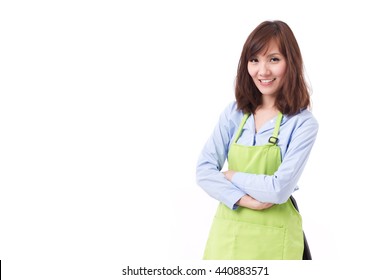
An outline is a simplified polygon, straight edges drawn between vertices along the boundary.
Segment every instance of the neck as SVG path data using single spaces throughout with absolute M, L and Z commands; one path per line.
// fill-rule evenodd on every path
M 264 103 L 260 105 L 257 109 L 258 110 L 268 111 L 272 111 L 277 110 L 277 107 L 276 107 L 274 102 L 264 102 Z
M 262 101 L 262 105 L 259 106 L 259 108 L 261 108 L 265 110 L 272 110 L 276 108 L 275 103 L 275 98 L 273 98 L 270 96 L 263 96 Z
M 273 110 L 277 110 L 276 106 L 273 104 L 263 104 L 259 106 L 258 109 L 270 111 Z

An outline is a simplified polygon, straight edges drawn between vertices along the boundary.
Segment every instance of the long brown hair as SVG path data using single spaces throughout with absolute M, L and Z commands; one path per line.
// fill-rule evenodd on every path
M 248 37 L 244 45 L 239 62 L 235 86 L 235 95 L 237 102 L 238 109 L 246 113 L 254 113 L 257 108 L 262 104 L 262 95 L 254 83 L 248 72 L 247 66 L 250 58 L 267 48 L 271 40 L 275 40 L 280 51 L 285 58 L 287 63 L 287 67 L 284 81 L 279 93 L 277 94 L 276 103 L 278 110 L 284 114 L 293 115 L 297 113 L 301 110 L 310 106 L 310 97 L 308 87 L 304 77 L 302 56 L 296 39 L 292 31 L 288 25 L 281 21 L 264 21 L 254 29 Z

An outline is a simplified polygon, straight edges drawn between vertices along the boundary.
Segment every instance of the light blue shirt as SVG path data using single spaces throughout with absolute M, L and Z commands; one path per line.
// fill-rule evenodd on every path
M 278 145 L 281 150 L 282 162 L 278 169 L 273 175 L 253 174 L 236 172 L 232 178 L 232 182 L 228 181 L 221 171 L 227 158 L 228 152 L 243 117 L 242 111 L 237 111 L 236 102 L 232 102 L 220 115 L 219 121 L 200 154 L 196 170 L 197 183 L 212 197 L 223 203 L 231 209 L 237 209 L 236 202 L 243 196 L 247 194 L 259 201 L 280 204 L 286 202 L 292 193 L 298 189 L 297 183 L 303 171 L 318 132 L 318 124 L 311 112 L 305 109 L 293 116 L 284 115 L 280 128 Z M 238 144 L 250 146 L 266 144 L 274 129 L 276 117 L 263 125 L 256 134 L 254 118 L 252 114 L 244 125 L 242 133 L 237 142 Z

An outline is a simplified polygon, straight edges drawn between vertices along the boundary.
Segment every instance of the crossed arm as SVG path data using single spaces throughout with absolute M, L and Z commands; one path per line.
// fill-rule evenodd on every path
M 296 188 L 300 176 L 303 170 L 315 140 L 318 128 L 317 122 L 309 116 L 304 117 L 304 119 L 296 121 L 290 121 L 284 129 L 285 133 L 281 137 L 288 137 L 288 141 L 283 142 L 285 146 L 282 162 L 277 171 L 272 175 L 256 174 L 252 174 L 230 170 L 221 172 L 228 153 L 229 144 L 236 128 L 236 123 L 240 122 L 241 117 L 228 110 L 221 117 L 219 123 L 203 149 L 200 156 L 197 167 L 197 182 L 210 196 L 220 201 L 232 209 L 238 208 L 236 206 L 246 207 L 251 209 L 262 210 L 270 207 L 275 204 L 280 204 L 286 202 Z M 233 117 L 235 122 L 232 126 Z
M 273 203 L 261 202 L 257 200 L 250 196 L 250 195 L 247 194 L 242 197 L 236 202 L 236 205 L 243 207 L 244 207 L 255 210 L 263 210 L 268 208 L 274 205 Z M 230 170 L 223 172 L 224 175 L 227 180 L 231 181 L 232 178 L 235 173 L 234 171 Z

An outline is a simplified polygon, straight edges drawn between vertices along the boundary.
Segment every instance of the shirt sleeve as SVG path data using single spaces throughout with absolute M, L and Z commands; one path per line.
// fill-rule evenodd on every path
M 199 157 L 196 169 L 196 178 L 198 185 L 212 197 L 223 203 L 231 209 L 235 209 L 238 207 L 235 204 L 238 200 L 246 194 L 246 193 L 233 184 L 225 178 L 224 174 L 220 172 L 223 167 L 226 160 L 230 142 L 234 130 L 231 123 L 230 116 L 233 110 L 236 110 L 233 102 L 228 106 L 220 116 L 219 121 L 210 137 L 203 148 Z
M 238 172 L 235 173 L 232 178 L 232 183 L 243 191 L 259 201 L 280 204 L 286 202 L 296 188 L 298 181 L 303 171 L 316 138 L 318 130 L 318 124 L 314 117 L 308 119 L 296 128 L 291 135 L 291 139 L 284 157 L 281 164 L 276 172 L 272 175 L 253 174 Z

